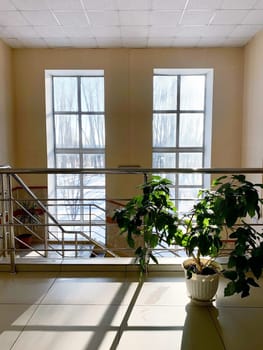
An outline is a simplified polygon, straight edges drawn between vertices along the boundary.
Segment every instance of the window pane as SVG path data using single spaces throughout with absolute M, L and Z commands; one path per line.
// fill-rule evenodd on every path
M 175 153 L 155 152 L 153 154 L 153 168 L 175 168 L 176 166 L 176 155 Z M 160 177 L 165 177 L 172 181 L 173 184 L 175 184 L 175 174 L 169 173 L 158 173 L 157 175 L 162 176 Z
M 78 148 L 79 146 L 79 137 L 78 116 L 76 115 L 56 115 L 55 118 L 55 127 L 56 143 L 56 147 L 59 148 Z
M 92 148 L 103 148 L 105 145 L 105 130 L 104 115 L 82 115 L 82 139 L 83 147 Z
M 154 114 L 153 119 L 153 147 L 175 147 L 176 145 L 176 115 L 172 114 Z
M 198 76 L 182 76 L 181 79 L 180 109 L 185 110 L 204 110 L 205 87 L 205 76 L 200 76 L 196 75 Z
M 174 168 L 176 164 L 176 154 L 174 153 L 156 152 L 154 152 L 153 155 L 153 167 L 156 168 Z
M 97 190 L 91 189 L 84 189 L 84 198 L 87 199 L 105 199 L 105 189 L 103 188 L 99 189 L 95 189 Z
M 179 168 L 201 168 L 202 166 L 202 153 L 180 153 L 179 156 Z M 189 185 L 202 186 L 202 175 L 200 174 L 180 174 L 179 177 L 179 184 L 182 185 Z
M 180 117 L 179 143 L 179 146 L 184 147 L 202 147 L 203 145 L 203 136 L 204 120 L 204 116 L 205 115 L 197 113 L 199 114 L 181 114 Z
M 58 219 L 63 220 L 80 220 L 80 190 L 78 189 L 71 189 L 73 188 L 65 189 L 61 188 L 57 189 L 57 197 L 65 200 L 62 202 L 58 202 Z
M 105 175 L 101 174 L 86 174 L 88 175 L 84 175 L 83 178 L 84 186 L 105 186 Z
M 78 110 L 77 97 L 77 78 L 75 77 L 54 77 L 53 83 L 54 85 L 54 110 L 57 112 L 70 111 L 68 112 L 76 111 Z
M 84 154 L 83 157 L 83 164 L 84 168 L 103 168 L 105 163 L 105 158 L 104 154 Z
M 154 110 L 175 110 L 177 107 L 177 76 L 154 76 L 154 95 L 153 97 L 154 103 L 153 102 Z
M 81 105 L 82 111 L 96 112 L 97 111 L 104 112 L 104 78 L 102 77 L 82 77 L 81 82 Z
M 181 212 L 185 213 L 191 210 L 196 201 L 197 196 L 199 189 L 195 188 L 179 188 L 179 194 L 178 207 L 178 211 Z
M 79 156 L 78 154 L 57 154 L 56 157 L 56 167 L 61 168 L 71 168 L 75 169 L 80 167 Z M 79 186 L 80 184 L 80 176 L 77 174 L 58 174 L 57 176 L 56 174 L 57 184 L 59 186 Z

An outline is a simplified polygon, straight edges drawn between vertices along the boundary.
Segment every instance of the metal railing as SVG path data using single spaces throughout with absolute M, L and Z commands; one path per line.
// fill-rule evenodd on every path
M 136 181 L 138 185 L 142 183 L 152 174 L 192 174 L 196 173 L 205 175 L 238 174 L 247 174 L 260 177 L 262 183 L 263 168 L 211 168 L 191 169 L 187 168 L 179 169 L 126 168 L 80 169 L 13 169 L 7 166 L 0 167 L 1 207 L 1 217 L 0 252 L 10 265 L 10 270 L 14 272 L 16 268 L 17 259 L 27 258 L 31 256 L 43 258 L 55 257 L 61 259 L 72 257 L 81 257 L 88 258 L 92 256 L 101 255 L 114 257 L 119 256 L 131 256 L 131 251 L 122 241 L 119 245 L 109 242 L 110 230 L 114 231 L 114 237 L 118 237 L 118 230 L 109 219 L 114 208 L 110 204 L 115 203 L 114 207 L 123 205 L 129 198 L 115 198 L 105 199 L 105 208 L 100 207 L 93 203 L 91 198 L 78 199 L 78 203 L 85 206 L 86 217 L 73 220 L 64 220 L 56 214 L 62 202 L 65 208 L 65 198 L 49 198 L 37 195 L 25 182 L 21 176 L 29 176 L 56 174 L 101 174 L 118 176 L 137 175 Z M 157 256 L 179 256 L 177 247 L 170 247 L 160 246 L 155 252 Z M 22 241 L 21 236 L 21 229 L 33 236 L 33 244 Z M 38 214 L 36 215 L 24 205 L 25 200 L 32 205 Z M 28 216 L 31 220 L 25 222 L 19 215 L 19 210 Z M 18 188 L 24 193 L 17 197 L 13 191 Z M 66 206 L 76 205 L 72 201 Z M 98 228 L 98 232 L 93 232 L 94 228 Z M 195 197 L 188 200 L 196 200 Z M 100 243 L 105 240 L 106 244 Z M 55 213 L 52 208 L 56 208 Z

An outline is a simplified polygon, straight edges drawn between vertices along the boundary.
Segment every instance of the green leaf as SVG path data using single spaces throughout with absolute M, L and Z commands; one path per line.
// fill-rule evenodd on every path
M 249 277 L 248 279 L 247 277 L 247 283 L 254 287 L 260 287 L 255 281 L 253 278 Z
M 224 290 L 224 296 L 230 296 L 236 293 L 236 287 L 234 282 L 232 281 L 228 283 Z
M 225 276 L 228 280 L 229 279 L 233 281 L 236 280 L 238 276 L 236 271 L 231 270 L 227 270 L 223 272 L 224 278 Z
M 250 267 L 252 272 L 257 279 L 259 279 L 262 274 L 262 265 L 260 263 L 260 259 L 259 259 L 255 257 L 251 257 L 248 261 Z
M 157 265 L 158 263 L 158 261 L 156 257 L 151 253 L 150 252 L 150 257 Z
M 155 248 L 158 244 L 159 243 L 159 239 L 158 235 L 154 234 L 153 233 L 150 237 L 149 241 L 151 248 Z
M 246 297 L 250 295 L 249 292 L 250 288 L 249 285 L 245 285 L 242 290 L 241 297 L 242 298 Z

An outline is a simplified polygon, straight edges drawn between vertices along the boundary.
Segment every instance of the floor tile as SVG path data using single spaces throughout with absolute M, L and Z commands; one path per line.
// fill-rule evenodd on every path
M 48 292 L 46 297 L 42 301 L 43 304 L 104 304 L 109 305 L 128 304 L 132 297 L 138 283 L 104 281 L 104 278 L 98 279 L 80 278 L 58 278 Z
M 133 331 L 125 331 L 116 350 L 143 350 L 147 349 L 156 350 L 181 350 L 182 334 L 182 330 L 158 330 L 160 331 L 155 330 L 146 332 L 145 330 L 137 331 L 131 330 Z
M 57 331 L 43 330 L 38 330 L 26 331 L 19 337 L 12 350 L 81 350 L 109 350 L 115 335 L 115 332 L 101 329 L 100 331 L 95 332 L 84 329 L 82 330 L 78 330 L 69 327 L 65 330 L 64 328 L 63 330 L 57 329 Z
M 174 279 L 168 283 L 167 281 L 161 282 L 157 280 L 152 282 L 145 282 L 143 286 L 140 294 L 136 303 L 136 305 L 184 305 L 188 303 L 189 299 L 187 296 L 186 288 L 184 279 L 179 279 L 175 283 Z
M 36 304 L 40 302 L 43 298 L 51 286 L 54 282 L 57 275 L 56 273 L 21 273 L 16 274 L 12 274 L 4 273 L 0 274 L 0 304 L 4 303 L 27 304 Z
M 48 326 L 52 327 L 61 326 L 91 326 L 95 327 L 102 326 L 112 326 L 116 327 L 120 325 L 123 318 L 127 309 L 127 304 L 126 306 L 114 305 L 39 305 L 36 311 L 33 316 L 29 321 L 28 326 L 42 326 L 46 327 Z
M 263 348 L 262 332 L 263 316 L 263 308 L 233 308 L 229 307 L 227 308 L 219 308 L 218 315 L 213 314 L 214 319 L 216 319 L 217 323 L 218 330 L 225 344 L 225 350 L 246 350 L 250 349 L 257 350 L 262 350 Z
M 10 304 L 0 305 L 0 346 L 1 350 L 5 350 L 10 349 L 17 339 L 32 315 L 35 310 L 37 306 L 21 305 Z
M 166 331 L 172 339 L 174 335 L 178 341 L 178 335 L 181 341 L 174 349 L 187 350 L 204 350 L 208 349 L 219 350 L 224 350 L 224 347 L 216 326 L 212 319 L 208 308 L 201 306 L 197 306 L 190 303 L 184 307 L 180 306 L 175 307 L 169 306 L 136 306 L 133 311 L 129 320 L 126 332 L 127 334 L 123 336 L 128 337 L 129 330 L 133 332 L 136 328 L 136 332 L 144 331 L 145 336 L 151 339 L 151 335 L 157 333 L 161 334 Z M 206 331 L 200 331 L 200 325 L 202 325 L 202 329 Z M 168 349 L 172 348 L 168 343 Z M 155 343 L 153 347 L 155 350 Z
M 253 289 L 250 297 L 243 299 L 239 296 L 223 297 L 223 291 L 226 281 L 221 279 L 216 302 L 210 306 L 199 306 L 190 302 L 187 296 L 184 278 L 181 273 L 174 272 L 162 273 L 150 272 L 142 285 L 138 281 L 138 275 L 131 272 L 86 272 L 40 273 L 19 273 L 15 275 L 0 272 L 0 350 L 108 350 L 120 339 L 118 350 L 162 349 L 167 350 L 263 350 L 263 342 L 260 337 L 263 320 L 263 295 L 262 288 Z
M 135 306 L 132 311 L 131 315 L 128 322 L 128 326 L 138 326 L 140 327 L 145 326 L 149 326 L 166 327 L 175 326 L 183 328 L 185 322 L 186 316 L 186 311 L 184 306 L 153 306 Z

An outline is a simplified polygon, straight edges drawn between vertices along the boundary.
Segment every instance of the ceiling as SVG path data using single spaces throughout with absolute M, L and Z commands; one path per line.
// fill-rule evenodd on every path
M 263 0 L 0 0 L 0 38 L 10 46 L 16 48 L 30 48 L 34 47 L 43 48 L 65 47 L 82 48 L 105 48 L 126 47 L 137 48 L 160 47 L 202 47 L 243 46 L 259 31 L 263 29 Z

